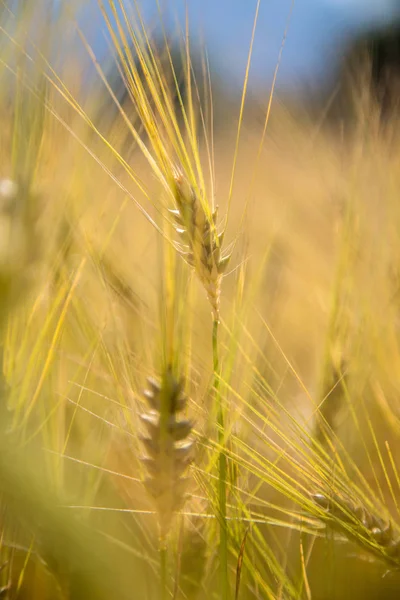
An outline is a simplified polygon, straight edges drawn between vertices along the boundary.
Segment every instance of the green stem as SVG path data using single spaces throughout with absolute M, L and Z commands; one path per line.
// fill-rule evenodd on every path
M 212 338 L 213 346 L 214 389 L 217 408 L 218 440 L 221 449 L 219 457 L 219 501 L 220 523 L 220 544 L 219 548 L 221 588 L 221 600 L 229 600 L 228 566 L 228 539 L 226 515 L 226 482 L 227 466 L 226 453 L 224 452 L 225 440 L 224 414 L 220 389 L 220 372 L 218 348 L 218 341 L 219 321 L 214 319 L 213 326 L 213 334 Z
M 159 550 L 160 568 L 160 596 L 161 600 L 167 600 L 167 546 L 165 540 L 160 540 Z

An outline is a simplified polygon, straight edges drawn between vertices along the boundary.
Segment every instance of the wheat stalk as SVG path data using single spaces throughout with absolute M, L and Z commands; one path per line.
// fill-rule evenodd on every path
M 31 261 L 35 248 L 30 244 L 32 236 L 32 223 L 27 221 L 25 213 L 25 192 L 15 181 L 7 179 L 0 179 L 0 271 L 1 305 L 7 302 L 14 303 L 16 296 L 20 291 L 26 275 L 25 269 Z
M 220 387 L 220 366 L 218 346 L 218 339 L 220 308 L 220 298 L 222 278 L 232 254 L 222 255 L 221 247 L 223 242 L 225 230 L 218 232 L 217 225 L 218 210 L 207 212 L 197 192 L 180 171 L 174 168 L 173 185 L 176 208 L 170 211 L 175 220 L 177 233 L 181 236 L 184 246 L 178 248 L 184 255 L 188 263 L 193 267 L 205 289 L 212 309 L 213 325 L 212 337 L 215 399 L 217 410 L 218 439 L 221 449 L 219 457 L 219 481 L 220 545 L 219 554 L 221 574 L 221 597 L 225 600 L 229 597 L 228 566 L 228 534 L 226 518 L 226 498 L 227 458 L 224 450 L 225 444 L 225 419 Z
M 186 598 L 194 599 L 199 595 L 205 574 L 206 569 L 207 557 L 206 523 L 201 514 L 204 510 L 202 503 L 198 503 L 198 513 L 192 516 L 185 516 L 183 521 L 184 525 L 184 533 L 182 537 L 182 552 L 180 558 L 180 567 L 179 588 Z

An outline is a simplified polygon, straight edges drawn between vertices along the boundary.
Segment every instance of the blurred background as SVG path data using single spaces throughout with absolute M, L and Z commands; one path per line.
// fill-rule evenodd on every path
M 375 57 L 368 76 L 374 92 L 383 103 L 382 81 L 389 67 L 391 80 L 398 78 L 399 52 L 400 6 L 397 0 L 287 0 L 260 2 L 252 51 L 246 107 L 248 116 L 263 120 L 276 68 L 279 62 L 275 88 L 278 97 L 296 118 L 337 123 L 337 119 L 354 117 L 352 99 L 355 89 L 365 86 L 366 64 L 363 72 L 359 67 L 367 52 Z M 193 64 L 200 82 L 202 57 L 206 51 L 212 79 L 216 124 L 232 121 L 232 114 L 227 108 L 237 109 L 240 102 L 257 6 L 257 1 L 224 0 L 187 3 L 181 0 L 148 0 L 138 4 L 144 22 L 153 39 L 157 39 L 160 47 L 165 32 L 174 48 L 177 61 L 187 16 L 189 25 Z M 89 90 L 98 87 L 104 91 L 104 103 L 110 105 L 110 95 L 102 85 L 81 38 L 82 34 L 115 87 L 122 92 L 124 85 L 118 74 L 111 40 L 103 19 L 97 0 L 76 1 L 67 2 L 49 2 L 45 19 L 53 19 L 53 64 L 70 63 L 76 81 L 84 79 L 87 84 L 79 92 L 87 95 Z M 12 28 L 13 19 L 9 17 L 7 27 Z M 113 23 L 112 10 L 106 8 Z M 9 5 L 19 5 L 18 0 L 13 0 Z M 61 28 L 58 35 L 56 24 Z
M 382 515 L 378 530 L 392 518 L 395 542 L 399 537 L 396 464 L 400 463 L 400 212 L 398 203 L 400 184 L 400 5 L 398 0 L 278 0 L 126 1 L 129 17 L 141 32 L 137 6 L 160 63 L 170 75 L 163 34 L 168 40 L 182 98 L 187 101 L 182 47 L 187 18 L 193 71 L 204 106 L 205 132 L 199 125 L 196 152 L 221 215 L 232 200 L 226 240 L 235 242 L 231 270 L 223 281 L 222 308 L 224 327 L 221 346 L 226 353 L 225 394 L 234 448 L 250 447 L 249 462 L 262 460 L 261 469 L 240 468 L 238 494 L 231 501 L 271 519 L 272 507 L 288 507 L 286 528 L 260 524 L 261 536 L 249 535 L 247 571 L 243 573 L 243 598 L 264 598 L 259 581 L 277 591 L 275 596 L 318 600 L 371 600 L 399 598 L 399 574 L 347 541 L 325 534 L 310 541 L 306 567 L 313 595 L 308 594 L 299 551 L 303 533 L 291 527 L 293 494 L 283 494 L 271 484 L 269 466 L 288 443 L 300 467 L 287 471 L 308 490 L 335 482 L 336 471 L 323 478 L 314 463 L 314 438 L 322 446 L 316 405 L 323 406 L 335 446 L 350 471 L 348 492 Z M 126 79 L 106 19 L 116 31 L 111 2 L 93 0 L 14 0 L 0 3 L 0 152 L 1 176 L 23 182 L 21 199 L 8 180 L 0 230 L 12 232 L 2 248 L 0 281 L 10 315 L 0 340 L 12 432 L 30 448 L 35 443 L 44 466 L 35 471 L 40 485 L 42 471 L 66 500 L 65 523 L 94 523 L 108 544 L 109 565 L 130 599 L 132 584 L 140 599 L 158 597 L 158 553 L 155 517 L 143 487 L 139 415 L 146 408 L 142 392 L 148 375 L 158 374 L 162 328 L 159 321 L 161 288 L 160 236 L 144 214 L 144 209 L 159 224 L 162 189 L 139 146 L 138 139 L 150 143 L 126 88 Z M 200 518 L 208 511 L 215 511 L 213 480 L 208 477 L 214 458 L 206 443 L 216 426 L 211 393 L 210 311 L 202 287 L 193 285 L 192 297 L 183 305 L 189 411 L 196 423 L 200 459 L 192 471 L 206 484 L 189 498 L 186 520 L 200 513 L 191 532 L 205 551 L 201 575 L 192 572 L 193 556 L 186 557 L 188 576 L 199 598 L 209 599 L 216 588 L 216 520 Z M 32 596 L 33 569 L 44 568 L 25 549 L 31 542 L 23 527 L 22 545 L 6 546 L 4 560 L 13 583 L 9 598 L 55 598 L 53 581 L 45 575 Z M 234 533 L 230 566 L 233 579 L 245 526 L 241 521 Z M 62 560 L 54 532 L 47 544 L 62 564 L 53 569 L 64 595 Z M 252 52 L 243 120 L 239 115 L 251 44 Z M 270 544 L 278 565 L 289 565 L 280 581 L 268 558 Z M 17 517 L 34 509 L 21 500 Z M 8 466 L 0 454 L 0 483 Z M 13 201 L 21 205 L 13 229 Z M 269 99 L 279 65 L 271 113 Z M 181 123 L 181 107 L 176 101 L 176 120 Z M 97 541 L 81 548 L 84 557 Z M 210 71 L 213 114 L 207 77 Z M 6 585 L 7 568 L 0 575 Z
M 396 0 L 305 0 L 299 1 L 281 0 L 260 3 L 252 55 L 250 77 L 250 89 L 253 94 L 268 93 L 276 66 L 284 37 L 286 41 L 277 81 L 277 91 L 286 94 L 309 94 L 331 84 L 346 57 L 356 40 L 370 40 L 375 36 L 389 36 L 393 28 L 400 25 L 400 3 Z M 195 2 L 186 2 L 179 0 L 148 1 L 141 3 L 141 10 L 150 31 L 159 29 L 160 15 L 170 35 L 176 32 L 177 22 L 183 29 L 187 10 L 190 24 L 190 37 L 194 45 L 205 46 L 213 70 L 228 88 L 230 92 L 238 94 L 242 88 L 257 5 L 256 1 L 227 0 Z M 108 36 L 101 21 L 96 0 L 80 3 L 80 21 L 84 30 L 88 32 L 97 56 L 106 59 L 108 52 Z
M 251 81 L 253 87 L 262 89 L 271 83 L 284 33 L 288 29 L 287 41 L 285 47 L 285 57 L 280 68 L 278 89 L 295 90 L 299 87 L 324 83 L 334 72 L 353 38 L 369 34 L 373 31 L 383 31 L 400 19 L 400 6 L 397 0 L 306 0 L 299 1 L 283 0 L 281 1 L 261 2 L 252 58 Z M 141 11 L 151 29 L 158 24 L 160 11 L 168 31 L 174 31 L 176 19 L 184 26 L 186 9 L 189 15 L 191 39 L 206 45 L 209 56 L 215 68 L 226 83 L 232 81 L 241 88 L 245 72 L 250 40 L 257 4 L 255 0 L 244 2 L 237 0 L 204 1 L 200 3 L 175 0 L 148 1 L 141 3 Z M 81 3 L 81 23 L 92 30 L 91 34 L 98 56 L 107 55 L 104 26 L 93 17 L 99 12 L 96 0 Z

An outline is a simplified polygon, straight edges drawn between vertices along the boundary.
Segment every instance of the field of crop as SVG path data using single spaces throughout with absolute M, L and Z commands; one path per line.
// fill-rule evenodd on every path
M 329 128 L 321 121 L 292 115 L 274 98 L 258 98 L 265 113 L 248 108 L 245 78 L 241 105 L 228 105 L 223 123 L 214 129 L 212 92 L 205 57 L 202 85 L 191 69 L 189 31 L 180 31 L 184 95 L 166 43 L 162 54 L 155 47 L 134 2 L 126 13 L 118 0 L 99 1 L 99 12 L 111 39 L 111 51 L 129 94 L 121 106 L 82 31 L 75 34 L 98 85 L 85 85 L 85 66 L 72 53 L 61 62 L 56 49 L 61 31 L 75 31 L 72 10 L 47 19 L 45 1 L 34 5 L 24 2 L 1 8 L 0 41 L 0 348 L 1 352 L 0 489 L 0 598 L 35 600 L 210 600 L 337 600 L 398 599 L 400 587 L 400 130 L 394 118 L 383 123 L 366 85 L 354 91 L 354 121 L 345 127 Z

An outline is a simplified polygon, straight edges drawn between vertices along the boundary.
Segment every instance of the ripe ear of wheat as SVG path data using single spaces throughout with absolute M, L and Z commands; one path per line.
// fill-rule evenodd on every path
M 319 517 L 331 528 L 350 540 L 355 542 L 365 550 L 381 559 L 392 567 L 400 568 L 400 538 L 395 535 L 392 522 L 381 518 L 369 511 L 363 506 L 353 504 L 350 500 L 341 498 L 336 494 L 329 496 L 320 493 L 311 495 L 314 501 L 325 513 L 325 517 Z
M 147 455 L 143 460 L 149 475 L 145 482 L 146 489 L 153 500 L 157 511 L 161 540 L 166 537 L 170 529 L 174 514 L 181 509 L 185 501 L 189 480 L 185 475 L 192 457 L 193 440 L 189 438 L 192 431 L 192 424 L 190 420 L 176 418 L 185 408 L 188 400 L 183 390 L 183 381 L 177 381 L 168 369 L 161 383 L 152 378 L 148 379 L 149 388 L 144 391 L 144 396 L 152 410 L 140 416 L 148 434 L 141 438 Z
M 216 210 L 208 216 L 197 193 L 184 177 L 182 173 L 176 170 L 174 177 L 174 193 L 176 208 L 169 210 L 175 221 L 175 228 L 183 243 L 182 253 L 189 264 L 193 267 L 206 291 L 208 299 L 211 305 L 214 320 L 219 321 L 220 291 L 222 278 L 230 259 L 230 254 L 223 256 L 221 250 L 225 231 L 217 232 L 217 223 L 218 211 Z

